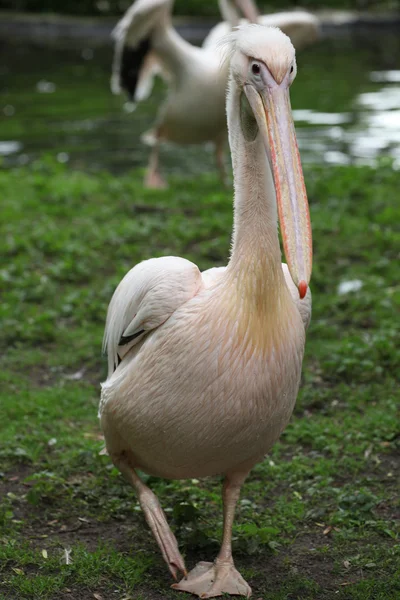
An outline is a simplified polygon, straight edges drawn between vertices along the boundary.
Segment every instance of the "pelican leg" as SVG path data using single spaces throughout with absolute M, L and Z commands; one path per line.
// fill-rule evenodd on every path
M 116 456 L 112 456 L 112 460 L 127 480 L 134 488 L 137 494 L 139 502 L 145 516 L 146 520 L 161 551 L 163 557 L 174 579 L 177 580 L 178 573 L 181 572 L 186 576 L 187 573 L 184 561 L 179 551 L 176 539 L 169 526 L 163 511 L 156 496 L 141 480 L 130 463 L 129 458 L 124 454 Z
M 215 145 L 215 155 L 217 167 L 220 177 L 222 183 L 225 188 L 229 188 L 229 184 L 225 160 L 225 151 L 224 153 L 225 145 L 225 138 L 224 138 L 217 141 Z
M 146 187 L 154 189 L 166 189 L 168 186 L 166 182 L 162 176 L 159 170 L 159 143 L 157 140 L 151 151 L 146 175 L 144 183 Z
M 246 475 L 241 474 L 226 477 L 223 487 L 223 499 L 224 517 L 223 538 L 220 551 L 214 563 L 204 562 L 198 563 L 188 576 L 172 586 L 175 589 L 192 593 L 203 599 L 216 597 L 226 594 L 244 596 L 248 599 L 251 595 L 251 588 L 236 569 L 233 562 L 231 541 L 232 535 L 232 529 L 236 504 L 240 495 L 240 490 Z

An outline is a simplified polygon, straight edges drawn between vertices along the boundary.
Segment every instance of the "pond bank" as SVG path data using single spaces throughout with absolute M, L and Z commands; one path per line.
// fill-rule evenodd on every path
M 21 41 L 33 43 L 48 44 L 72 41 L 86 46 L 89 39 L 91 45 L 100 46 L 110 43 L 110 33 L 117 20 L 117 17 L 78 17 L 54 14 L 47 14 L 11 13 L 3 10 L 0 14 L 0 33 L 1 39 L 8 42 L 13 41 Z M 400 13 L 396 11 L 379 13 L 350 11 L 323 10 L 315 12 L 321 20 L 323 35 L 327 37 L 336 36 L 354 32 L 367 35 L 383 28 L 390 30 L 394 30 L 400 26 Z M 200 43 L 216 21 L 204 19 L 200 20 L 189 18 L 174 18 L 174 24 L 182 36 L 194 43 Z
M 0 64 L 2 86 L 0 97 L 0 113 L 2 117 L 2 130 L 0 138 L 0 165 L 7 168 L 32 162 L 45 151 L 74 167 L 89 171 L 103 169 L 121 173 L 133 168 L 144 167 L 148 159 L 147 150 L 140 141 L 141 134 L 152 126 L 156 112 L 165 95 L 163 87 L 158 85 L 149 99 L 137 107 L 125 102 L 125 96 L 116 96 L 110 93 L 109 82 L 113 50 L 110 42 L 97 46 L 88 34 L 84 42 L 71 38 L 58 43 L 58 38 L 33 44 L 23 40 L 16 43 L 3 43 Z M 398 33 L 381 27 L 368 34 L 348 33 L 342 27 L 338 35 L 324 38 L 318 45 L 304 50 L 299 58 L 300 84 L 292 87 L 291 95 L 298 140 L 303 161 L 315 164 L 375 164 L 383 157 L 389 156 L 400 169 L 400 74 L 398 60 L 400 53 L 400 41 Z M 162 150 L 162 160 L 167 172 L 199 174 L 214 169 L 212 149 L 192 146 L 184 148 L 170 144 Z

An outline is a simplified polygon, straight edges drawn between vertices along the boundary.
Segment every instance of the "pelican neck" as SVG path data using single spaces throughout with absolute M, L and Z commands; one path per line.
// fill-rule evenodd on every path
M 231 149 L 234 181 L 234 223 L 232 239 L 232 250 L 229 265 L 229 270 L 234 270 L 252 266 L 261 267 L 255 269 L 251 268 L 252 272 L 257 271 L 267 282 L 269 278 L 283 277 L 281 266 L 281 252 L 279 243 L 275 186 L 271 170 L 260 133 L 256 136 L 255 140 L 250 142 L 245 139 L 241 129 L 240 110 L 240 97 L 243 90 L 231 79 L 229 89 L 227 105 L 229 140 Z

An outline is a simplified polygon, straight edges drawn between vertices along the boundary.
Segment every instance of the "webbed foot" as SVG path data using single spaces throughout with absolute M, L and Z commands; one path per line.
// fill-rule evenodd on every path
M 171 585 L 174 589 L 187 592 L 194 594 L 203 599 L 218 597 L 224 594 L 240 595 L 250 599 L 251 593 L 251 588 L 236 569 L 232 561 L 222 562 L 217 559 L 214 563 L 200 561 L 193 570 L 183 579 L 179 583 Z

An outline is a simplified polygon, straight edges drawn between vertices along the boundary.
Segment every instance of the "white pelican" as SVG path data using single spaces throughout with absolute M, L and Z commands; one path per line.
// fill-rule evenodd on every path
M 165 187 L 166 183 L 159 172 L 159 143 L 165 141 L 183 144 L 198 144 L 211 141 L 215 144 L 217 164 L 223 181 L 226 180 L 223 153 L 226 137 L 225 97 L 228 72 L 227 66 L 221 72 L 221 50 L 217 43 L 240 20 L 235 5 L 250 19 L 256 18 L 257 13 L 252 0 L 219 0 L 222 13 L 230 22 L 223 22 L 215 28 L 206 39 L 202 48 L 191 45 L 182 38 L 171 25 L 171 13 L 173 0 L 136 0 L 117 25 L 113 33 L 116 44 L 111 86 L 114 93 L 120 93 L 123 87 L 136 103 L 146 99 L 151 92 L 154 74 L 158 73 L 166 79 L 169 87 L 166 101 L 159 110 L 154 129 L 143 136 L 143 140 L 152 146 L 145 182 L 148 187 Z M 317 23 L 315 17 L 306 18 L 307 13 L 295 12 L 262 17 L 271 26 L 277 26 L 285 32 L 296 33 L 297 39 L 302 31 L 308 43 L 316 39 Z
M 288 11 L 265 15 L 260 15 L 256 6 L 253 0 L 248 0 L 245 10 L 230 0 L 219 0 L 221 13 L 224 17 L 224 20 L 213 27 L 203 42 L 203 47 L 214 47 L 218 46 L 220 40 L 229 33 L 233 26 L 242 25 L 249 21 L 255 23 L 267 26 L 277 26 L 289 36 L 295 48 L 299 50 L 317 41 L 320 36 L 320 21 L 316 16 L 304 10 Z M 245 15 L 246 19 L 240 19 L 238 8 Z
M 231 549 L 231 537 L 234 512 L 241 486 L 252 467 L 264 457 L 286 426 L 294 408 L 300 380 L 306 330 L 311 314 L 311 299 L 308 287 L 311 272 L 312 246 L 308 204 L 290 107 L 289 88 L 296 75 L 295 50 L 288 37 L 277 29 L 247 24 L 230 35 L 230 78 L 227 102 L 228 126 L 234 176 L 234 229 L 232 251 L 228 266 L 201 273 L 196 265 L 179 257 L 154 258 L 137 264 L 120 282 L 109 305 L 104 340 L 110 371 L 102 387 L 99 414 L 110 458 L 136 490 L 142 510 L 174 578 L 181 571 L 185 577 L 172 587 L 208 598 L 228 593 L 250 596 L 251 589 L 234 567 Z M 222 546 L 214 563 L 201 562 L 189 574 L 156 496 L 137 476 L 136 468 L 159 477 L 178 479 L 223 474 L 224 525 Z M 288 266 L 282 265 L 277 226 L 277 211 L 280 219 L 283 243 Z

